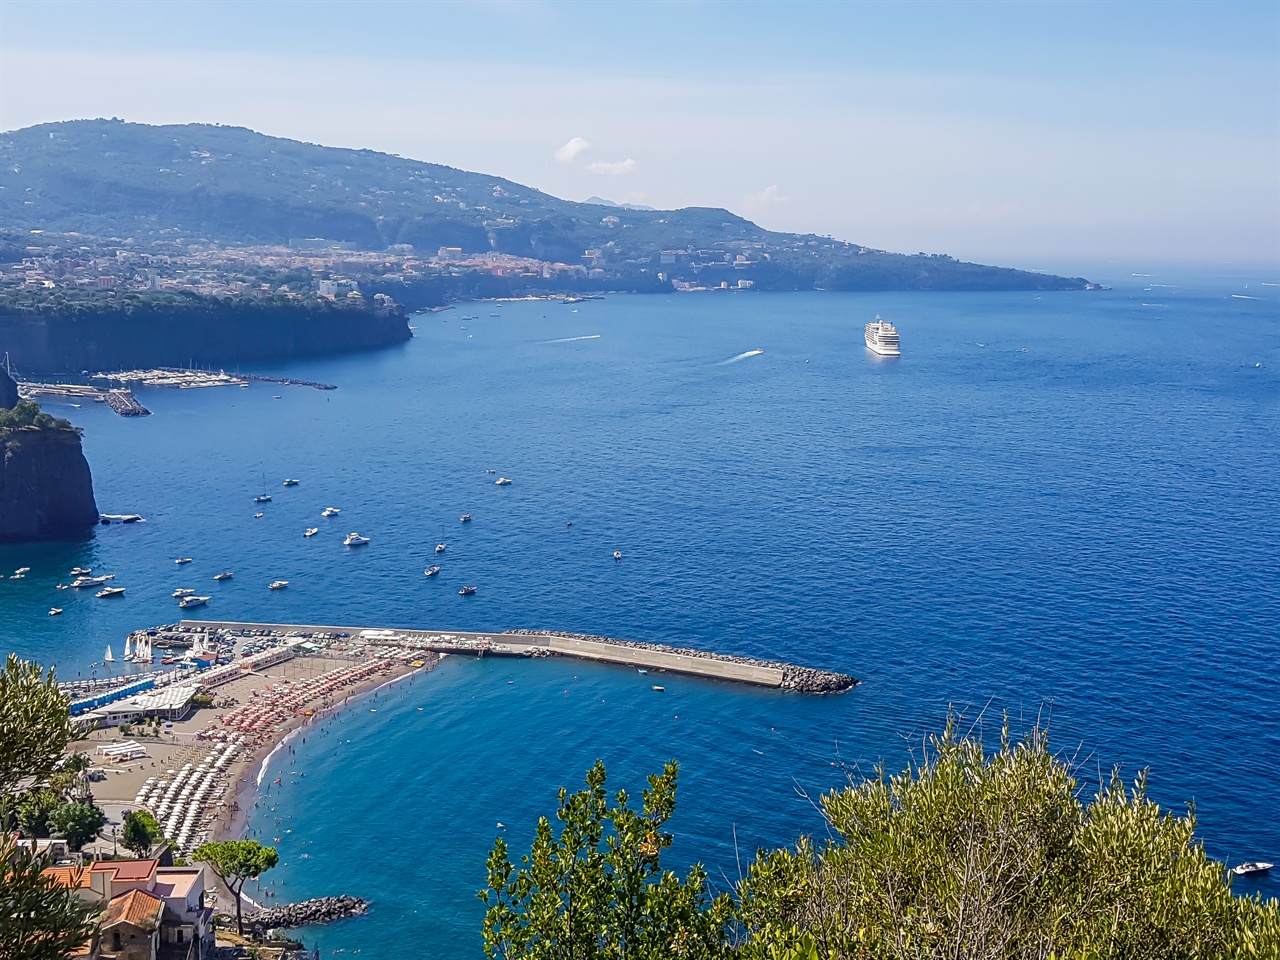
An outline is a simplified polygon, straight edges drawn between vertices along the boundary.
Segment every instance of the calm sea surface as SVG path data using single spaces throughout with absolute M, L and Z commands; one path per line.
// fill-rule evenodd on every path
M 214 595 L 207 615 L 233 619 L 494 630 L 533 626 L 677 643 L 839 669 L 865 681 L 847 696 L 810 698 L 668 676 L 663 695 L 632 670 L 572 663 L 456 659 L 339 714 L 272 769 L 282 780 L 251 826 L 282 852 L 270 879 L 282 900 L 345 892 L 370 897 L 371 915 L 305 933 L 327 955 L 360 949 L 365 960 L 400 957 L 409 942 L 424 956 L 478 957 L 484 858 L 498 831 L 525 849 L 537 817 L 600 756 L 616 786 L 635 788 L 671 756 L 683 763 L 673 862 L 702 860 L 725 886 L 755 850 L 824 829 L 814 800 L 882 759 L 899 769 L 913 743 L 943 725 L 950 704 L 993 739 L 1004 710 L 1023 723 L 1050 714 L 1056 747 L 1079 756 L 1086 780 L 1118 763 L 1130 775 L 1149 765 L 1154 797 L 1177 811 L 1194 799 L 1207 849 L 1221 859 L 1280 858 L 1277 688 L 1280 629 L 1280 277 L 1238 270 L 1133 271 L 1116 265 L 1089 273 L 1116 289 L 1092 294 L 691 295 L 475 305 L 416 319 L 416 339 L 388 352 L 256 369 L 339 384 L 336 392 L 284 387 L 138 391 L 154 417 L 128 421 L 99 406 L 47 405 L 82 426 L 101 510 L 144 514 L 147 524 L 101 528 L 89 544 L 0 547 L 0 570 L 31 566 L 26 580 L 0 582 L 0 625 L 6 646 L 76 677 L 133 629 L 176 620 L 173 587 L 205 583 Z M 74 564 L 115 573 L 129 593 L 117 602 L 52 590 Z M 879 313 L 900 325 L 904 357 L 877 361 L 864 350 L 861 325 Z M 449 544 L 439 578 L 421 576 L 442 536 Z M 340 546 L 350 529 L 373 537 L 359 552 Z M 253 518 L 264 481 L 275 499 Z M 1277 893 L 1274 879 L 1239 888 Z

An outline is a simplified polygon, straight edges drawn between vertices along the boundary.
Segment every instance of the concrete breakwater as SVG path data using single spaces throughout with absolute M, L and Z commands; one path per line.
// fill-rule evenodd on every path
M 599 652 L 598 645 L 615 648 L 621 656 L 608 658 L 616 661 L 627 657 L 623 651 L 633 651 L 637 654 L 661 654 L 681 658 L 681 665 L 658 667 L 680 672 L 705 673 L 686 661 L 712 661 L 716 673 L 732 665 L 757 671 L 761 679 L 754 681 L 802 693 L 831 693 L 848 691 L 859 682 L 849 675 L 789 663 L 715 653 L 698 649 L 572 633 L 525 630 L 510 630 L 503 635 L 541 640 L 545 638 L 568 642 L 578 649 L 567 649 L 557 642 L 541 649 L 543 656 L 560 654 L 586 656 Z M 772 679 L 776 675 L 777 683 L 769 683 L 765 678 Z M 728 679 L 749 679 L 744 677 L 724 677 Z M 714 675 L 710 669 L 704 675 Z M 583 653 L 584 647 L 592 653 Z
M 414 629 L 347 626 L 252 623 L 184 620 L 173 629 L 225 639 L 239 636 L 295 642 L 322 640 L 331 654 L 337 649 L 360 650 L 392 659 L 413 660 L 423 652 L 528 657 L 568 657 L 769 687 L 803 693 L 832 693 L 850 690 L 859 681 L 849 675 L 792 664 L 664 645 L 563 632 L 512 630 L 501 634 Z
M 289 929 L 337 920 L 345 917 L 366 914 L 369 902 L 361 898 L 342 895 L 334 897 L 323 897 L 263 910 L 244 918 L 246 926 L 260 932 L 276 929 Z

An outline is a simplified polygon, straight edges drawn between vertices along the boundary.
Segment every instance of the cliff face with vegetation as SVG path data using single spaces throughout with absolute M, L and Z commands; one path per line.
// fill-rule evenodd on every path
M 99 515 L 93 492 L 90 470 L 82 451 L 80 433 L 67 422 L 40 412 L 37 403 L 20 402 L 12 409 L 0 409 L 0 541 L 71 540 L 86 538 L 97 522 Z M 12 382 L 5 373 L 0 372 L 0 381 Z
M 148 292 L 106 297 L 70 298 L 60 293 L 49 296 L 25 292 L 0 298 L 0 342 L 23 375 L 112 370 L 133 367 L 208 365 L 231 367 L 241 364 L 380 348 L 409 340 L 411 334 L 402 311 L 368 309 L 316 299 L 304 302 L 283 299 L 219 298 Z

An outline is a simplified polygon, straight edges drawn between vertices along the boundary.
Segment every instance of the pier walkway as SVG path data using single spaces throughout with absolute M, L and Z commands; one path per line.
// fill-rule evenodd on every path
M 851 676 L 784 663 L 710 653 L 704 651 L 557 632 L 517 631 L 498 633 L 348 626 L 182 620 L 178 626 L 185 631 L 224 631 L 237 634 L 261 630 L 282 636 L 317 634 L 344 635 L 352 641 L 441 653 L 536 657 L 561 656 L 775 688 L 814 693 L 838 692 L 850 689 L 858 682 Z

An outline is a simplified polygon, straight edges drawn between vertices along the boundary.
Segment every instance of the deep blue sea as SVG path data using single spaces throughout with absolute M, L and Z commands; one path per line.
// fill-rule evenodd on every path
M 208 582 L 216 618 L 492 630 L 529 627 L 582 631 L 796 661 L 857 674 L 864 682 L 846 696 L 807 697 L 666 676 L 662 695 L 633 670 L 573 663 L 457 659 L 337 715 L 270 774 L 283 777 L 252 825 L 264 837 L 280 836 L 281 865 L 267 875 L 281 899 L 346 892 L 371 898 L 371 914 L 305 933 L 326 956 L 361 949 L 363 960 L 401 957 L 408 942 L 423 956 L 479 957 L 485 854 L 499 831 L 520 851 L 561 785 L 574 786 L 598 756 L 615 784 L 634 790 L 669 757 L 682 762 L 673 864 L 702 860 L 725 887 L 756 850 L 824 830 L 815 799 L 883 760 L 895 770 L 952 709 L 994 741 L 1005 710 L 1021 725 L 1049 717 L 1056 747 L 1078 757 L 1086 781 L 1120 763 L 1129 777 L 1149 765 L 1153 796 L 1179 813 L 1194 800 L 1205 845 L 1214 857 L 1280 859 L 1277 695 L 1280 606 L 1280 276 L 1241 268 L 1146 268 L 1109 264 L 1088 272 L 1115 289 L 1096 293 L 853 294 L 616 296 L 580 303 L 481 303 L 415 319 L 416 339 L 384 352 L 255 369 L 338 384 L 336 392 L 278 386 L 137 392 L 154 416 L 123 420 L 101 406 L 46 405 L 82 426 L 101 510 L 144 514 L 145 525 L 102 527 L 88 544 L 0 547 L 0 572 L 30 565 L 26 580 L 0 582 L 0 626 L 7 646 L 74 677 L 133 629 L 176 620 L 173 587 Z M 114 572 L 129 593 L 117 602 L 52 590 L 74 564 Z M 877 361 L 863 348 L 862 325 L 878 313 L 900 325 L 903 357 Z M 439 578 L 421 576 L 442 536 L 449 544 Z M 340 546 L 350 529 L 373 538 L 360 552 Z M 264 480 L 275 499 L 253 518 Z M 1237 886 L 1276 895 L 1276 879 Z M 207 581 L 219 569 L 236 570 L 233 582 Z

